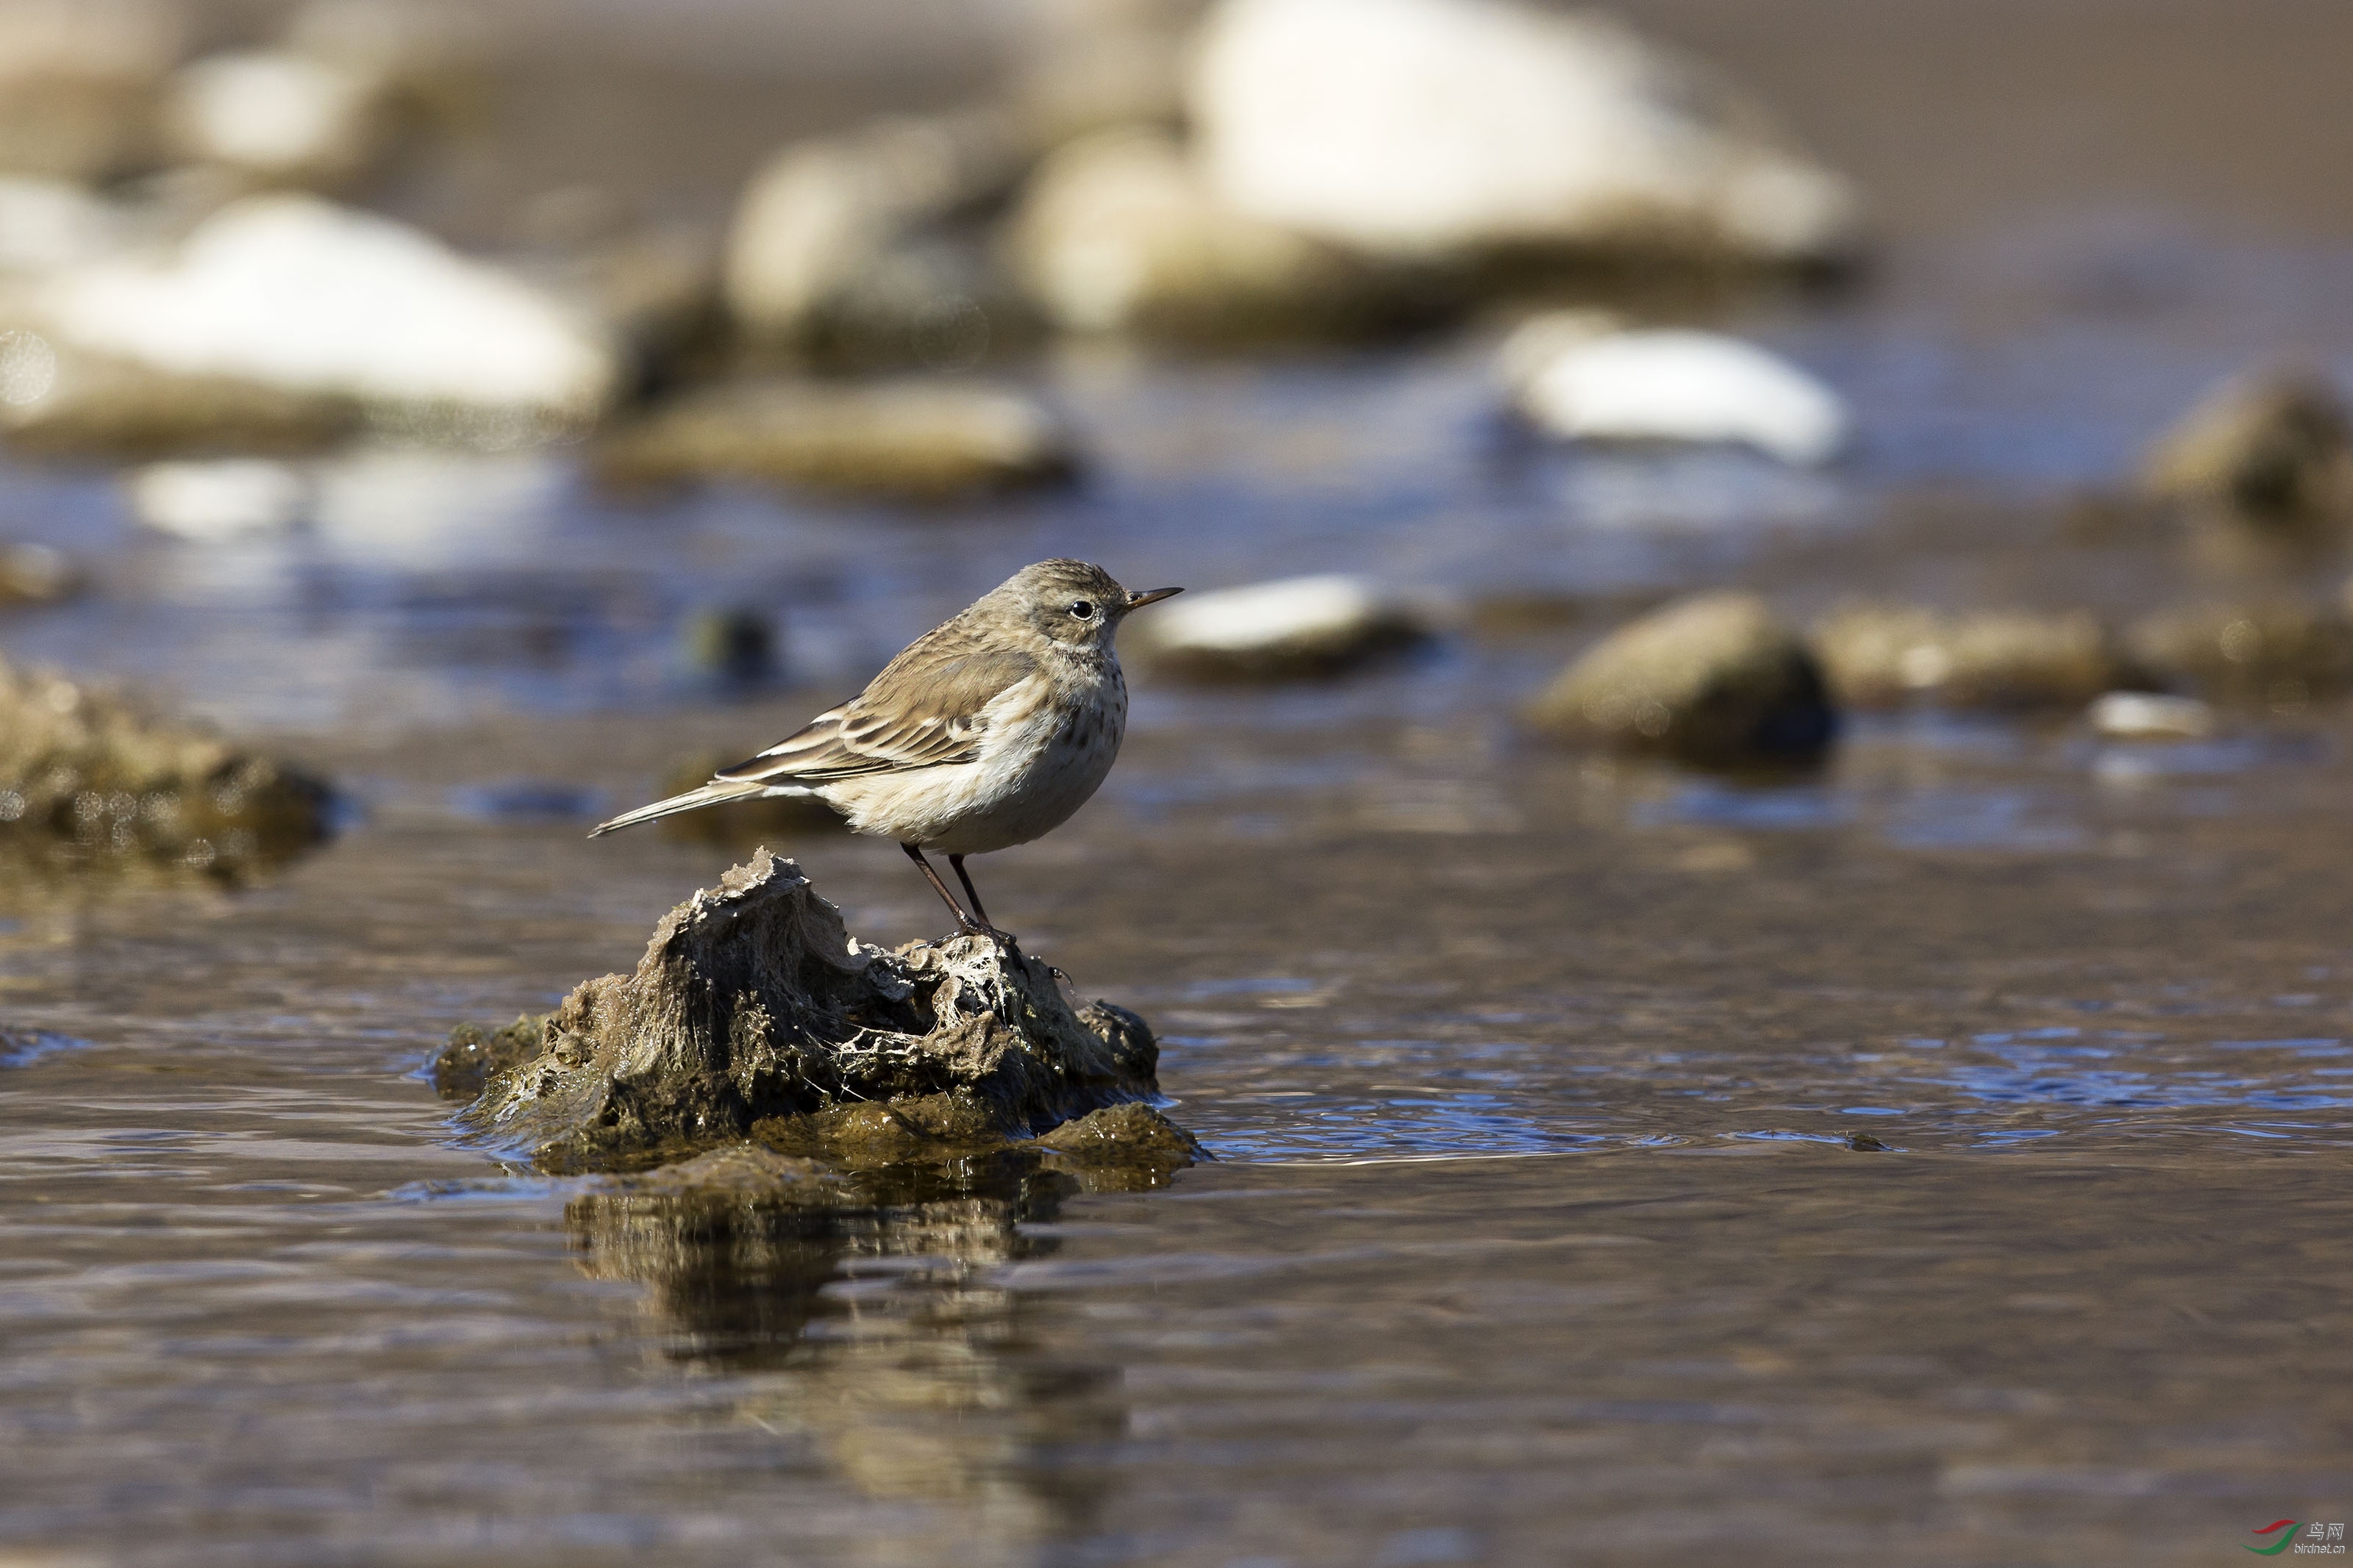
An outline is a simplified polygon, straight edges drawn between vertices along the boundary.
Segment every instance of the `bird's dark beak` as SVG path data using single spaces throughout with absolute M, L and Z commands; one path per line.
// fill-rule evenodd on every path
M 1148 591 L 1130 593 L 1127 599 L 1125 608 L 1130 611 L 1169 598 L 1184 591 L 1181 587 L 1166 587 Z

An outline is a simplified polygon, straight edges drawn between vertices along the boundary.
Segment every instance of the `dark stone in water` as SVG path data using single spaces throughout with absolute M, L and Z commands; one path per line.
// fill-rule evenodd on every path
M 2243 521 L 2267 526 L 2343 517 L 2353 505 L 2353 414 L 2326 378 L 2306 372 L 2284 371 L 2236 377 L 2211 392 L 2155 445 L 2143 462 L 2143 489 L 2163 499 L 2220 507 Z
M 1074 1010 L 1047 964 L 970 936 L 888 951 L 857 942 L 796 865 L 763 850 L 663 918 L 635 973 L 585 982 L 553 1014 L 491 1033 L 462 1026 L 435 1065 L 436 1084 L 458 1093 L 480 1078 L 484 1087 L 458 1121 L 476 1140 L 524 1150 L 543 1170 L 638 1170 L 742 1142 L 849 1170 L 971 1157 L 1025 1145 L 1036 1134 L 1068 1126 L 1062 1141 L 1043 1147 L 1094 1162 L 1119 1149 L 1164 1170 L 1189 1162 L 1198 1146 L 1139 1102 L 1155 1095 L 1156 1043 L 1140 1017 L 1103 1002 Z M 1088 1117 L 1103 1107 L 1120 1107 L 1118 1117 Z

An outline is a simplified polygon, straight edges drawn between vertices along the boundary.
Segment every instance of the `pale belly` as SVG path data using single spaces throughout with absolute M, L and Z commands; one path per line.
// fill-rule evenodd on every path
M 1125 690 L 1114 686 L 1086 717 L 1056 723 L 1046 718 L 1010 727 L 976 762 L 845 780 L 823 787 L 823 796 L 848 818 L 852 830 L 949 854 L 982 854 L 1031 841 L 1064 823 L 1097 791 L 1116 758 L 1124 728 Z

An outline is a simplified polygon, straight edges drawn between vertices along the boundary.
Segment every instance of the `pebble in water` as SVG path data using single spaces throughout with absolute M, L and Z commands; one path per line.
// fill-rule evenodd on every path
M 2152 447 L 2141 465 L 2142 488 L 2159 498 L 2222 508 L 2235 516 L 2263 524 L 2278 525 L 2342 517 L 2353 510 L 2353 419 L 2337 388 L 2318 376 L 2295 372 L 2234 377 L 2211 391 Z
M 1527 709 L 1527 720 L 1538 731 L 1563 739 L 1666 756 L 1704 767 L 1812 761 L 1827 750 L 1838 724 L 1820 665 L 1803 640 L 1776 619 L 1760 597 L 1744 593 L 1715 593 L 1680 601 L 1616 631 L 1571 664 Z
M 727 478 L 828 490 L 934 500 L 1052 482 L 1069 477 L 1077 463 L 1068 431 L 1050 411 L 1020 393 L 947 383 L 902 382 L 854 384 L 758 382 L 689 393 L 607 437 L 596 456 L 597 471 L 610 484 L 646 485 Z
M 2125 740 L 2164 739 L 2202 739 L 2215 732 L 2218 717 L 2211 705 L 2195 699 L 2137 691 L 2115 691 L 2105 694 L 2092 704 L 2086 715 L 2094 731 L 2105 738 Z
M 1838 395 L 1806 372 L 1757 347 L 1721 334 L 1686 330 L 1621 331 L 1599 313 L 1575 310 L 1542 314 L 1521 326 L 1504 346 L 1500 359 L 1518 411 L 1542 434 L 1567 439 L 1738 444 L 1795 466 L 1816 466 L 1832 458 L 1846 440 L 1849 417 Z
M 1271 680 L 1337 675 L 1427 639 L 1430 630 L 1415 612 L 1366 579 L 1340 574 L 1285 579 L 1223 590 L 1187 595 L 1131 634 L 1136 658 L 1155 673 L 1203 681 Z
M 1922 606 L 1862 603 L 1841 606 L 1815 624 L 1810 636 L 1840 702 L 1861 708 L 1889 708 L 1925 699 L 1950 707 L 2008 710 L 2077 706 L 2118 684 L 2130 673 L 2129 663 L 2104 622 L 2091 612 L 1977 611 L 1947 612 Z

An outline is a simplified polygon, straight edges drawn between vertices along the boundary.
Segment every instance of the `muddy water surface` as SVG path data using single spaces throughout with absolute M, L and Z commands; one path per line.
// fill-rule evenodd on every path
M 1234 700 L 1261 723 L 1216 726 L 1163 701 L 1102 802 L 1067 832 L 995 869 L 991 898 L 1085 986 L 1142 1007 L 1163 1029 L 1173 1110 L 1226 1157 L 1156 1193 L 1094 1196 L 992 1180 L 893 1212 L 794 1218 L 603 1199 L 444 1147 L 440 1106 L 412 1072 L 439 1029 L 545 1004 L 579 974 L 628 963 L 652 917 L 724 856 L 649 838 L 585 845 L 575 824 L 482 820 L 441 805 L 452 759 L 548 766 L 626 790 L 609 721 L 559 721 L 349 759 L 380 793 L 373 816 L 329 850 L 258 887 L 17 896 L 4 945 L 9 1016 L 89 1042 L 7 1068 L 0 1080 L 6 1536 L 128 1562 L 776 1562 L 1526 1563 L 1646 1560 L 1663 1546 L 1740 1547 L 1748 1561 L 2044 1561 L 2129 1544 L 2137 1561 L 2210 1561 L 2248 1525 L 2342 1507 L 2353 1222 L 2353 957 L 2345 940 L 2345 736 L 2324 723 L 2261 728 L 2262 743 L 2118 752 L 2063 733 L 1866 729 L 1825 780 L 1748 790 L 1520 752 L 1479 714 L 1294 727 L 1277 699 Z M 863 930 L 913 934 L 939 923 L 893 851 L 835 837 L 797 847 Z

